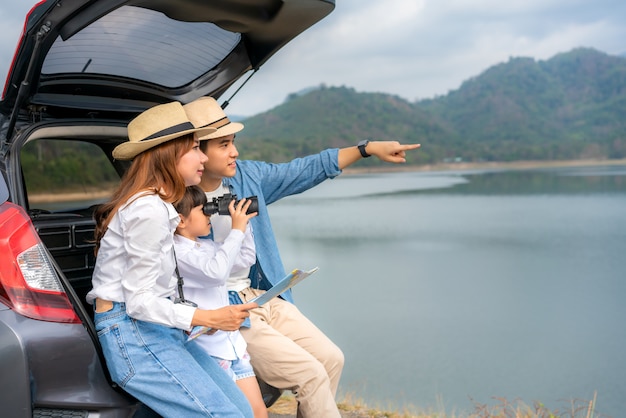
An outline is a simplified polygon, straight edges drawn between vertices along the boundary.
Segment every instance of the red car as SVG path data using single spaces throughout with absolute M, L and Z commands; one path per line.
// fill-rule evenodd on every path
M 83 300 L 90 287 L 94 261 L 92 208 L 105 201 L 129 163 L 111 159 L 111 149 L 126 139 L 126 123 L 152 105 L 173 101 L 188 102 L 201 96 L 219 97 L 242 76 L 253 73 L 290 40 L 332 12 L 335 0 L 140 0 L 52 0 L 38 2 L 29 14 L 0 100 L 0 324 L 1 415 L 12 418 L 40 416 L 132 417 L 141 405 L 110 382 L 92 322 L 92 308 Z M 264 385 L 267 405 L 272 403 L 280 393 Z

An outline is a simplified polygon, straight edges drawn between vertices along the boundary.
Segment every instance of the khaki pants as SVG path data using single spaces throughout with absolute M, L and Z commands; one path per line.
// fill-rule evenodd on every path
M 335 397 L 344 363 L 344 356 L 340 349 L 298 310 L 296 306 L 279 298 L 275 298 L 264 305 L 250 312 L 251 328 L 242 327 L 241 332 L 248 345 L 248 349 L 253 367 L 257 376 L 267 383 L 277 388 L 291 390 L 295 395 L 298 405 L 297 418 L 341 418 L 336 404 Z M 239 293 L 242 300 L 245 302 L 264 292 L 253 289 L 245 289 Z

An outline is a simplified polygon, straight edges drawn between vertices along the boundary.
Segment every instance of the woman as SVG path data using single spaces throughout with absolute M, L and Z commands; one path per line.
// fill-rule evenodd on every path
M 173 246 L 173 234 L 180 218 L 172 205 L 183 196 L 186 187 L 200 182 L 206 156 L 199 150 L 198 134 L 212 133 L 214 128 L 200 127 L 195 129 L 188 119 L 181 104 L 176 102 L 152 107 L 137 117 L 127 125 L 129 141 L 114 148 L 113 157 L 120 160 L 134 160 L 111 199 L 95 212 L 96 263 L 93 276 L 93 287 L 86 299 L 95 305 L 95 324 L 112 379 L 122 388 L 164 417 L 253 417 L 246 399 L 230 377 L 194 341 L 188 342 L 186 331 L 197 325 L 230 331 L 238 328 L 255 304 L 230 306 L 215 310 L 201 310 L 184 301 L 183 295 L 177 295 L 176 262 Z

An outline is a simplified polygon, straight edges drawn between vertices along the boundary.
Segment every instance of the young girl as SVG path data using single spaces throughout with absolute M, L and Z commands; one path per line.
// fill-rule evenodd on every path
M 245 397 L 222 368 L 194 341 L 188 342 L 186 332 L 196 325 L 225 330 L 236 330 L 249 315 L 248 310 L 258 306 L 254 303 L 240 308 L 231 306 L 215 310 L 202 310 L 188 304 L 176 303 L 175 255 L 173 249 L 173 233 L 180 219 L 172 204 L 182 198 L 186 186 L 199 183 L 206 158 L 199 149 L 197 134 L 211 132 L 213 128 L 193 128 L 180 103 L 174 102 L 150 108 L 128 124 L 128 140 L 114 149 L 113 157 L 119 160 L 133 160 L 111 200 L 96 211 L 96 262 L 92 281 L 93 287 L 86 299 L 95 305 L 95 325 L 111 377 L 119 386 L 164 417 L 252 417 L 252 412 Z
M 232 221 L 232 229 L 222 244 L 218 244 L 211 239 L 198 239 L 209 235 L 211 228 L 210 218 L 202 211 L 207 199 L 204 192 L 199 186 L 189 186 L 183 198 L 175 206 L 181 218 L 174 237 L 174 242 L 180 273 L 184 280 L 184 294 L 204 309 L 213 309 L 230 305 L 226 282 L 231 272 L 249 268 L 256 260 L 254 238 L 248 222 L 256 213 L 247 214 L 251 202 L 241 199 L 236 206 L 234 200 L 230 201 L 229 210 Z M 196 341 L 229 373 L 250 402 L 255 418 L 268 418 L 268 413 L 246 349 L 246 343 L 239 331 L 218 331 L 199 335 Z

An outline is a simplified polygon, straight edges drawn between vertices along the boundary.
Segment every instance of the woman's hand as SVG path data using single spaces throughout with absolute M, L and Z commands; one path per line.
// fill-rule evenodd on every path
M 206 326 L 216 330 L 231 331 L 238 330 L 245 319 L 249 317 L 249 310 L 259 307 L 257 303 L 251 302 L 250 303 L 234 305 L 230 305 L 214 310 L 210 310 L 196 309 L 192 321 L 192 326 L 200 325 L 201 326 Z

